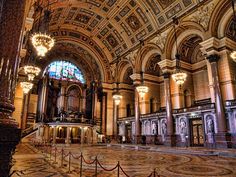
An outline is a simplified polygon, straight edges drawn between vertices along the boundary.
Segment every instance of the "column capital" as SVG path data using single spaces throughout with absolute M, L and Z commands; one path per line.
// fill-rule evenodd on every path
M 211 54 L 213 55 L 210 55 L 206 57 L 207 59 L 210 63 L 217 62 L 220 58 L 220 56 L 216 54 Z
M 164 79 L 169 79 L 171 75 L 171 73 L 169 72 L 164 72 L 163 75 Z

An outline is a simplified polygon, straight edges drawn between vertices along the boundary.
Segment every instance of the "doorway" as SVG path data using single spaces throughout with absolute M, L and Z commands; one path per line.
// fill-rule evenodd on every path
M 191 139 L 190 140 L 191 146 L 203 146 L 204 144 L 204 135 L 203 126 L 203 122 L 201 118 L 197 118 L 199 119 L 194 119 L 190 120 L 191 135 Z

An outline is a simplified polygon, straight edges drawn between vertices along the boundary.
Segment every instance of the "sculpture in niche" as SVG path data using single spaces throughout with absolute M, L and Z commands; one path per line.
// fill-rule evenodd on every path
M 157 126 L 156 122 L 152 122 L 152 133 L 153 135 L 157 135 Z
M 186 134 L 187 130 L 186 132 L 187 128 L 185 119 L 181 119 L 180 122 L 180 134 Z
M 214 124 L 212 116 L 208 115 L 210 116 L 207 116 L 207 133 L 214 133 Z
M 167 133 L 167 125 L 165 120 L 163 120 L 162 123 L 161 127 L 162 133 L 162 135 L 166 135 Z

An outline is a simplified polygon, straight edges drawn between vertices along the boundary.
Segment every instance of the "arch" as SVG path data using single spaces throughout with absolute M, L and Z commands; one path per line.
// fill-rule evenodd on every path
M 224 28 L 222 27 L 224 26 L 220 27 L 220 25 L 224 25 L 225 24 L 220 22 L 222 18 L 222 17 L 226 19 L 227 19 L 229 14 L 228 9 L 232 8 L 231 7 L 231 3 L 232 2 L 224 0 L 226 1 L 219 1 L 213 11 L 209 22 L 210 22 L 209 27 L 209 35 L 214 37 L 215 36 L 216 38 L 219 34 L 219 26 L 220 28 Z M 225 13 L 228 16 L 224 17 Z
M 145 64 L 145 66 L 143 63 L 142 68 L 145 68 L 141 70 L 143 71 L 147 74 L 156 75 L 156 76 L 160 76 L 161 72 L 161 70 L 158 64 L 158 62 L 162 61 L 161 60 L 161 56 L 157 53 L 153 53 L 150 57 L 149 55 L 148 61 Z
M 194 22 L 184 22 L 180 24 L 182 25 L 176 28 L 177 38 L 177 47 L 179 47 L 180 43 L 184 40 L 189 36 L 193 36 L 194 35 L 198 36 L 204 41 L 206 38 L 205 32 L 203 28 L 198 24 Z M 166 44 L 164 49 L 164 53 L 167 55 L 165 57 L 168 59 L 174 59 L 175 57 L 176 52 L 176 48 L 174 34 L 175 34 L 173 29 L 172 28 L 167 36 Z
M 225 13 L 220 20 L 219 24 L 217 28 L 217 36 L 218 38 L 222 38 L 226 36 L 225 35 L 226 29 L 228 25 L 231 20 L 233 15 L 233 11 L 232 9 L 228 9 Z

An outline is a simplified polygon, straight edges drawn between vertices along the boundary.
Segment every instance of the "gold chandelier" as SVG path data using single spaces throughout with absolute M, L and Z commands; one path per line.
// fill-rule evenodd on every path
M 37 77 L 40 72 L 42 70 L 38 67 L 31 65 L 26 65 L 28 66 L 24 66 L 24 71 L 26 75 L 27 73 L 28 79 L 29 81 L 33 81 L 36 75 Z
M 33 85 L 33 83 L 29 82 L 22 82 L 20 83 L 23 90 L 24 94 L 28 94 L 28 92 L 32 89 Z
M 149 90 L 147 86 L 143 85 L 140 85 L 136 87 L 136 89 L 139 94 L 142 99 L 147 92 L 148 94 L 148 90 Z
M 32 43 L 37 52 L 38 56 L 44 57 L 47 52 L 54 46 L 55 42 L 55 40 L 49 35 L 45 33 L 44 34 L 40 33 L 35 33 L 31 38 Z
M 121 101 L 122 97 L 122 95 L 118 92 L 116 92 L 113 94 L 113 98 L 115 102 L 115 105 L 119 105 Z
M 173 74 L 172 73 L 172 78 L 177 84 L 181 86 L 182 85 L 183 85 L 186 80 L 187 76 L 187 74 L 183 72 L 179 71 L 177 72 Z
M 178 53 L 177 37 L 177 35 L 175 25 L 178 25 L 178 20 L 177 18 L 173 18 L 174 27 L 174 31 L 175 43 L 177 52 L 175 56 L 176 60 L 176 70 L 174 74 L 172 74 L 172 77 L 173 79 L 177 84 L 178 85 L 181 87 L 185 82 L 187 78 L 187 74 L 184 72 L 180 70 L 180 55 Z

